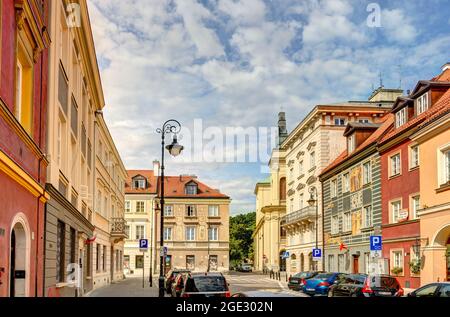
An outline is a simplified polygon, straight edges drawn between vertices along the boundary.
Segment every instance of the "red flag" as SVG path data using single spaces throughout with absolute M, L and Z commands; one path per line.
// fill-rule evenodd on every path
M 96 241 L 97 235 L 93 236 L 95 237 L 89 238 L 87 239 L 85 243 L 86 244 L 90 244 L 94 243 L 95 239 Z
M 342 251 L 345 249 L 346 251 L 348 248 L 342 241 L 339 248 L 341 252 Z

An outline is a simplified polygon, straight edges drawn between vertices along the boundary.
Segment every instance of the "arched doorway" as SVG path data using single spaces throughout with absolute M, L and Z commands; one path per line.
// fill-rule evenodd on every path
M 11 232 L 10 243 L 10 290 L 10 297 L 24 297 L 28 296 L 28 291 L 29 269 L 29 245 L 26 228 L 22 222 L 16 222 Z
M 446 281 L 450 281 L 450 225 L 446 224 L 438 230 L 432 241 L 432 246 L 437 249 L 441 249 L 445 253 L 444 257 L 445 265 L 445 276 L 442 276 L 441 272 L 441 282 L 444 277 Z M 440 266 L 441 270 L 444 263 L 434 263 L 435 268 Z

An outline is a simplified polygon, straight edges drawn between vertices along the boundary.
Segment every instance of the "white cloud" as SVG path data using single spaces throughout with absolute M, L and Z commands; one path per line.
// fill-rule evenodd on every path
M 389 41 L 395 41 L 408 44 L 415 40 L 416 36 L 418 35 L 415 27 L 413 26 L 410 18 L 406 16 L 404 12 L 400 9 L 394 9 L 390 10 L 382 10 L 381 17 L 381 23 L 384 30 L 386 39 Z

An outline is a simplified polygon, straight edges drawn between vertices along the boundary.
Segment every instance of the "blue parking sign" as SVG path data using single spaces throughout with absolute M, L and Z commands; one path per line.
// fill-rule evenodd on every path
M 313 249 L 313 253 L 312 253 L 314 261 L 315 260 L 321 260 L 322 256 L 322 250 L 320 249 Z
M 147 250 L 148 248 L 148 239 L 140 239 L 139 242 L 139 248 L 142 250 Z
M 382 249 L 382 236 L 370 236 L 370 250 L 373 251 L 381 251 Z

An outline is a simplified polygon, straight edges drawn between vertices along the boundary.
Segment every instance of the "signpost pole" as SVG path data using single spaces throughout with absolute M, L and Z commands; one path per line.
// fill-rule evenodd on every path
M 145 262 L 145 252 L 143 252 L 143 269 L 142 284 L 143 288 L 145 288 L 145 264 L 144 266 Z

